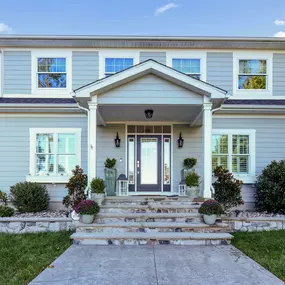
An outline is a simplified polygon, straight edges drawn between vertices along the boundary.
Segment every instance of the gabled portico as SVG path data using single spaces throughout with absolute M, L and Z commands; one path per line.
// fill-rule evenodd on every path
M 74 97 L 81 106 L 87 110 L 89 115 L 88 140 L 89 151 L 88 158 L 88 173 L 89 179 L 102 175 L 103 157 L 109 157 L 116 156 L 120 162 L 120 171 L 130 177 L 133 172 L 133 195 L 147 192 L 167 195 L 177 193 L 183 159 L 187 157 L 194 157 L 198 159 L 197 171 L 201 177 L 203 197 L 211 197 L 210 189 L 212 177 L 211 172 L 211 144 L 212 122 L 212 111 L 220 106 L 226 97 L 226 91 L 194 78 L 188 76 L 173 69 L 152 60 L 149 60 L 108 77 L 93 82 L 74 91 Z M 116 149 L 113 140 L 118 130 L 122 143 L 120 149 Z M 178 149 L 177 140 L 180 131 L 184 139 L 184 148 Z M 153 109 L 153 117 L 149 120 L 145 116 L 145 109 Z M 133 137 L 134 153 L 132 154 L 130 148 L 130 141 Z M 170 131 L 166 132 L 162 126 L 170 126 Z M 169 179 L 164 178 L 169 170 Z M 134 156 L 134 167 L 130 157 Z M 145 191 L 139 192 L 140 187 Z M 144 168 L 140 164 L 144 161 Z M 110 135 L 110 141 L 106 138 Z M 163 190 L 169 188 L 169 192 Z M 144 153 L 148 153 L 143 158 Z M 156 189 L 154 193 L 151 189 Z

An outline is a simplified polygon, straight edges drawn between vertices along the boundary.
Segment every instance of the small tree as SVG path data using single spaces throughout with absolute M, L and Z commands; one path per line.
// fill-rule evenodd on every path
M 88 181 L 87 180 L 87 175 L 83 173 L 83 169 L 78 166 L 76 166 L 74 170 L 72 170 L 73 175 L 70 179 L 68 183 L 67 182 L 66 187 L 68 190 L 68 195 L 63 198 L 63 202 L 62 202 L 65 207 L 70 207 L 74 208 L 78 203 L 85 199 L 86 199 L 85 190 L 87 186 Z
M 228 171 L 221 166 L 219 166 L 214 169 L 214 174 L 216 178 L 216 180 L 213 184 L 213 186 L 215 190 L 215 192 L 214 196 L 215 200 L 222 204 L 223 208 L 227 210 L 233 207 L 236 207 L 243 204 L 244 203 L 241 196 L 241 190 L 243 182 L 234 178 L 233 174 Z
M 266 211 L 272 213 L 285 213 L 285 159 L 278 162 L 274 160 L 262 171 L 261 175 L 257 178 L 256 189 L 256 207 L 261 211 Z

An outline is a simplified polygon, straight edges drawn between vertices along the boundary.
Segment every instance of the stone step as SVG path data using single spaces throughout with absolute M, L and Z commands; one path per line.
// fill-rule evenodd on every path
M 170 232 L 146 232 L 148 233 L 140 232 L 134 232 L 112 233 L 95 233 L 77 232 L 71 235 L 71 239 L 73 239 L 74 243 L 85 245 L 142 245 L 149 244 L 147 245 L 160 244 L 187 245 L 212 245 L 229 244 L 233 236 L 227 233 L 200 233 Z
M 146 205 L 136 204 L 126 203 L 128 204 L 112 204 L 102 205 L 101 208 L 101 212 L 134 212 L 138 213 L 151 212 L 163 212 L 168 213 L 166 212 L 175 213 L 181 213 L 179 212 L 186 213 L 193 212 L 197 213 L 200 207 L 200 205 L 187 203 L 188 204 L 183 204 L 179 203 L 175 204 L 169 204 L 155 203 L 151 202 Z
M 134 222 L 157 222 L 161 221 L 168 222 L 185 222 L 200 221 L 202 220 L 202 216 L 200 214 L 196 213 L 134 213 L 114 212 L 116 213 L 109 212 L 107 213 L 101 212 L 96 216 L 95 221 L 97 223 L 102 223 L 119 221 Z
M 196 222 L 196 223 L 163 222 L 116 222 L 114 223 L 98 223 L 90 224 L 78 223 L 76 227 L 76 232 L 137 232 L 198 232 L 224 232 L 226 231 L 225 227 L 215 226 L 210 226 L 203 223 Z

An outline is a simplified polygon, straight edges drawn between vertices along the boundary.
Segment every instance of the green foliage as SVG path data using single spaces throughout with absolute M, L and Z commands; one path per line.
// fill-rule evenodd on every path
M 111 169 L 116 165 L 116 160 L 114 157 L 113 159 L 107 158 L 104 164 L 106 168 Z
M 106 193 L 104 191 L 105 187 L 105 183 L 104 180 L 98 177 L 94 178 L 93 178 L 90 184 L 92 194 L 93 193 L 102 194 Z
M 199 209 L 199 213 L 201 214 L 208 215 L 220 215 L 224 213 L 223 209 L 220 203 L 215 200 L 208 200 L 204 202 L 203 203 Z
M 257 178 L 256 189 L 256 204 L 257 208 L 261 211 L 266 211 L 272 213 L 285 213 L 285 159 L 278 162 L 274 160 L 262 171 L 261 175 Z
M 7 205 L 8 199 L 8 197 L 6 193 L 1 191 L 0 189 L 0 202 L 4 203 L 4 205 Z
M 25 212 L 38 212 L 48 210 L 49 202 L 49 196 L 47 190 L 45 186 L 37 183 L 31 182 L 22 182 L 10 187 L 10 192 L 11 200 L 12 204 L 16 207 L 18 211 L 22 213 Z
M 194 167 L 197 163 L 197 159 L 195 158 L 185 158 L 183 162 L 183 165 L 185 169 L 190 169 Z
M 14 212 L 13 208 L 1 205 L 0 206 L 0 217 L 9 217 L 13 216 Z
M 96 215 L 99 213 L 100 209 L 100 207 L 97 202 L 96 202 L 92 200 L 82 200 L 81 202 L 76 205 L 75 209 L 76 213 L 83 215 Z
M 233 174 L 221 166 L 217 166 L 214 170 L 214 173 L 216 180 L 213 184 L 213 186 L 215 190 L 214 198 L 220 203 L 221 203 L 225 210 L 227 210 L 233 207 L 236 207 L 243 204 L 244 203 L 241 196 L 241 190 L 243 182 L 234 178 Z
M 82 168 L 81 167 L 77 165 L 74 170 L 72 170 L 73 175 L 69 180 L 69 181 L 66 185 L 67 190 L 68 188 L 68 195 L 63 198 L 63 202 L 62 202 L 65 207 L 70 207 L 74 208 L 77 204 L 86 198 L 85 192 L 85 188 L 86 188 L 88 183 L 87 179 L 87 175 L 82 172 L 84 172 Z
M 249 76 L 242 85 L 243 87 L 243 89 L 266 89 L 266 76 Z
M 185 178 L 185 183 L 187 186 L 188 187 L 198 187 L 200 184 L 200 180 L 199 182 L 200 176 L 194 171 L 192 171 L 188 173 L 187 174 Z

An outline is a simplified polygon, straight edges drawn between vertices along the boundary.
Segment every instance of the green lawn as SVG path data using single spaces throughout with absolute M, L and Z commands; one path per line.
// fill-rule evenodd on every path
M 243 233 L 239 232 L 233 234 L 234 236 L 232 243 L 235 246 L 258 263 L 270 271 L 282 280 L 285 281 L 285 230 L 281 231 L 260 232 L 250 233 Z
M 69 247 L 71 243 L 70 238 L 71 232 L 66 231 L 64 232 L 52 232 L 32 234 L 33 233 L 21 234 L 0 234 L 0 285 L 22 285 L 27 284 L 39 274 L 43 270 L 48 266 L 61 254 Z

